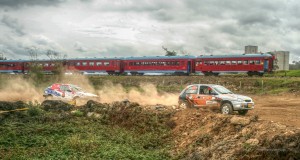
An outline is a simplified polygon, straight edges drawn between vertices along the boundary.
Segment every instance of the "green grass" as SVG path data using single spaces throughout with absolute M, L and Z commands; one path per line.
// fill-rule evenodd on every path
M 30 115 L 24 111 L 22 118 L 10 117 L 1 122 L 0 129 L 0 159 L 150 159 L 169 159 L 168 150 L 171 141 L 165 139 L 165 136 L 169 134 L 168 129 L 157 129 L 160 131 L 154 131 L 143 133 L 142 134 L 136 131 L 120 127 L 116 125 L 105 125 L 94 119 L 83 117 L 70 116 L 64 119 L 50 119 L 44 117 L 58 117 L 64 115 L 57 115 L 57 113 L 49 113 L 44 112 L 40 114 L 34 114 Z
M 273 73 L 269 74 L 266 74 L 266 76 L 271 77 L 275 76 L 288 77 L 300 77 L 300 70 L 290 70 L 288 71 L 277 71 Z

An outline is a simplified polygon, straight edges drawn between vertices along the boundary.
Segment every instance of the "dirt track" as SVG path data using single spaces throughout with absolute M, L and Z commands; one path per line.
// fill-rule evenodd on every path
M 278 122 L 287 126 L 293 127 L 300 128 L 300 100 L 299 96 L 291 95 L 264 95 L 260 96 L 256 95 L 252 95 L 254 96 L 251 96 L 256 104 L 256 106 L 254 110 L 248 112 L 247 116 L 258 115 L 260 120 L 266 120 L 275 122 Z

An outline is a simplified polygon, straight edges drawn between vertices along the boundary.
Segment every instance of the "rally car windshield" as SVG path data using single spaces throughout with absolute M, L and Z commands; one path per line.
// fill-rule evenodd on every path
M 221 86 L 214 86 L 213 89 L 214 87 L 214 91 L 215 89 L 218 93 L 223 94 L 233 94 L 233 92 L 232 92 L 226 88 Z
M 72 89 L 77 92 L 80 91 L 81 91 L 83 90 L 79 87 L 75 86 L 71 86 Z

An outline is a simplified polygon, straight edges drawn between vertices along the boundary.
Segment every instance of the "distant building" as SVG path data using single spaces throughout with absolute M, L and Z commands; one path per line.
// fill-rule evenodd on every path
M 248 45 L 249 46 L 245 46 L 245 54 L 254 53 L 258 53 L 258 46 L 254 46 Z
M 0 55 L 0 60 L 6 60 L 6 56 L 5 58 L 4 56 L 1 52 Z
M 272 54 L 275 56 L 277 65 L 279 67 L 275 70 L 281 71 L 283 70 L 285 71 L 289 70 L 289 51 L 275 51 L 271 52 L 266 52 Z

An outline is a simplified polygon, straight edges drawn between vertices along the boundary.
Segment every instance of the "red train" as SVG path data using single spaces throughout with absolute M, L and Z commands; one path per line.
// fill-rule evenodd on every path
M 267 54 L 244 54 L 240 55 L 224 55 L 206 56 L 208 55 L 200 56 L 154 56 L 136 57 L 114 58 L 102 58 L 80 59 L 69 59 L 56 61 L 42 60 L 35 61 L 35 62 L 27 60 L 0 60 L 0 73 L 25 73 L 29 72 L 29 66 L 34 63 L 42 67 L 43 71 L 51 74 L 58 62 L 62 65 L 66 72 L 96 73 L 106 73 L 110 75 L 128 74 L 135 75 L 143 75 L 147 73 L 158 73 L 180 75 L 188 75 L 192 73 L 201 73 L 205 75 L 218 75 L 221 73 L 239 73 L 243 72 L 248 74 L 249 76 L 254 75 L 262 75 L 267 72 L 271 72 L 273 69 L 274 56 Z

